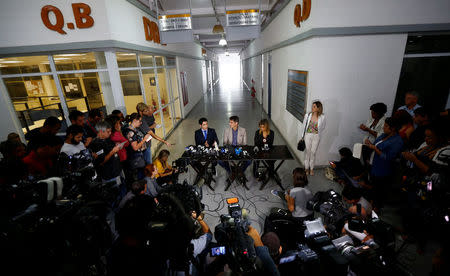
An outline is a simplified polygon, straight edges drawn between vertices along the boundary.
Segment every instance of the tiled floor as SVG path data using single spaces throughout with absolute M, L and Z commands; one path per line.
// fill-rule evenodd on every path
M 257 129 L 259 120 L 267 117 L 261 106 L 255 99 L 251 97 L 249 92 L 240 86 L 232 87 L 216 87 L 214 92 L 206 94 L 203 98 L 180 124 L 168 140 L 175 145 L 170 148 L 171 155 L 169 161 L 174 161 L 182 155 L 186 146 L 194 143 L 194 131 L 199 128 L 198 121 L 199 117 L 207 117 L 210 128 L 215 128 L 220 141 L 222 140 L 223 132 L 228 125 L 228 118 L 233 115 L 240 116 L 240 126 L 246 128 L 249 144 L 252 143 L 254 134 Z M 227 213 L 227 205 L 225 199 L 229 197 L 239 197 L 241 207 L 248 209 L 251 223 L 260 233 L 263 228 L 265 218 L 273 207 L 286 207 L 285 203 L 270 193 L 271 189 L 279 188 L 274 181 L 270 181 L 262 191 L 259 190 L 260 185 L 252 175 L 250 166 L 245 173 L 249 182 L 249 191 L 234 182 L 229 191 L 224 191 L 226 176 L 226 171 L 218 165 L 216 181 L 213 185 L 215 192 L 203 185 L 203 202 L 205 206 L 205 220 L 214 232 L 214 226 L 220 222 L 219 215 Z M 409 245 L 401 256 L 409 271 L 413 271 L 415 275 L 428 275 L 431 268 L 431 257 L 436 247 L 431 248 L 422 256 L 417 255 L 415 245 Z M 313 193 L 333 189 L 339 193 L 342 189 L 340 185 L 325 178 L 322 170 L 317 170 L 315 175 L 309 177 L 309 188 Z M 289 160 L 284 163 L 279 172 L 284 188 L 292 188 L 291 174 L 293 169 L 301 165 L 297 160 Z M 395 209 L 386 208 L 381 217 L 391 224 L 398 225 L 400 220 Z M 186 178 L 190 184 L 195 179 L 196 173 L 191 168 L 187 173 L 180 175 L 180 182 Z M 270 125 L 275 132 L 275 145 L 282 145 L 286 144 L 276 128 Z

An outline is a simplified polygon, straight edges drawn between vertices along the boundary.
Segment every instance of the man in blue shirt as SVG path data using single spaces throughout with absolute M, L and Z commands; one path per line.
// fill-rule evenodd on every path
M 199 129 L 195 131 L 195 142 L 197 146 L 201 145 L 209 148 L 210 147 L 214 147 L 215 142 L 216 143 L 218 147 L 219 142 L 215 129 L 211 128 L 208 127 L 208 123 L 207 118 L 203 117 L 199 119 L 200 129 Z M 212 165 L 212 173 L 216 175 L 216 171 L 215 167 L 217 164 L 217 162 L 213 162 Z M 191 165 L 197 166 L 197 168 L 200 168 L 199 164 L 196 164 L 195 162 Z
M 214 147 L 214 143 L 219 143 L 217 135 L 214 128 L 208 128 L 208 123 L 207 119 L 203 117 L 199 119 L 200 129 L 196 130 L 195 133 L 195 142 L 197 146 L 202 145 L 206 147 Z
M 421 107 L 418 103 L 417 105 L 418 100 L 418 96 L 417 92 L 413 91 L 410 91 L 406 93 L 405 98 L 405 105 L 402 106 L 397 109 L 400 110 L 404 110 L 408 112 L 411 116 L 412 117 L 414 117 L 414 111 L 419 108 Z

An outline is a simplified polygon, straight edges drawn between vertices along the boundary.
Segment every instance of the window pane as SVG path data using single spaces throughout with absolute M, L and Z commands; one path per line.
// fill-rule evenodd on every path
M 173 129 L 173 116 L 174 112 L 173 107 L 173 103 L 169 104 L 168 107 L 167 107 L 162 110 L 166 109 L 168 111 L 163 111 L 164 118 L 164 122 L 166 135 Z
M 175 57 L 168 57 L 166 58 L 167 62 L 167 66 L 174 66 L 176 65 L 176 61 Z
M 24 57 L 0 58 L 0 70 L 3 75 L 12 74 L 33 73 L 46 72 L 50 72 L 49 62 L 47 56 L 28 56 Z
M 164 66 L 165 64 L 165 58 L 162 56 L 155 56 L 156 64 L 156 66 Z
M 145 94 L 147 105 L 153 105 L 156 111 L 157 109 L 158 111 L 159 107 L 156 82 L 154 71 L 153 69 L 146 69 L 142 70 L 142 75 L 144 84 Z
M 59 76 L 61 84 L 69 111 L 74 109 L 78 109 L 79 111 L 86 112 L 91 109 L 99 108 L 104 109 L 104 105 L 103 94 L 101 90 L 101 83 L 109 82 L 109 79 L 102 82 L 100 77 L 98 73 L 78 73 L 76 74 L 60 74 Z
M 132 70 L 128 71 L 120 71 L 120 75 L 122 86 L 127 113 L 130 114 L 136 111 L 136 106 L 139 102 L 143 102 L 143 97 L 141 93 L 141 88 L 139 78 L 139 74 L 137 70 Z
M 152 55 L 142 54 L 139 55 L 140 62 L 142 67 L 152 67 L 154 66 L 153 57 Z
M 181 112 L 180 101 L 178 98 L 177 101 L 176 99 L 174 103 L 175 117 L 175 121 L 177 122 L 181 120 Z
M 54 79 L 50 76 L 39 76 L 37 77 L 5 78 L 4 81 L 15 110 L 23 128 L 24 133 L 35 128 L 42 126 L 46 118 L 50 116 L 56 116 L 61 120 L 63 119 L 62 114 L 63 114 Z
M 136 67 L 138 66 L 137 63 L 136 55 L 135 53 L 117 52 L 116 53 L 117 61 L 119 69 L 120 68 L 132 67 Z
M 163 133 L 163 129 L 161 120 L 161 116 L 159 112 L 153 114 L 155 118 L 155 122 L 157 126 L 157 128 L 155 130 L 155 134 L 160 137 L 163 138 L 164 138 Z M 151 149 L 152 151 L 152 156 L 156 156 L 156 149 L 158 145 L 160 142 L 154 139 L 152 139 Z M 158 125 L 159 126 L 161 127 L 158 128 Z
M 168 69 L 170 77 L 171 84 L 171 88 L 173 97 L 173 99 L 175 99 L 179 97 L 178 86 L 177 72 L 176 68 L 170 68 L 172 69 Z
M 93 69 L 97 69 L 106 68 L 106 60 L 103 52 L 92 52 L 88 53 L 79 53 L 65 54 L 53 55 L 57 71 L 80 70 Z
M 163 106 L 169 103 L 170 101 L 168 93 L 168 89 L 166 75 L 166 69 L 164 68 L 159 68 L 157 71 L 158 80 L 159 88 L 159 92 L 161 104 L 161 106 Z

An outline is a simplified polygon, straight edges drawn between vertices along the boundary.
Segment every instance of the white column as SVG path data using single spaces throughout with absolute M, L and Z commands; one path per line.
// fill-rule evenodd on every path
M 115 51 L 105 51 L 106 60 L 110 83 L 111 89 L 109 90 L 104 90 L 105 92 L 103 93 L 107 110 L 108 114 L 115 109 L 120 109 L 125 116 L 126 114 L 126 110 L 123 92 L 118 67 Z M 102 89 L 104 84 L 102 82 Z
M 8 134 L 12 132 L 18 133 L 21 138 L 21 141 L 24 142 L 25 138 L 22 129 L 21 124 L 18 118 L 12 102 L 7 89 L 2 78 L 0 76 L 0 118 L 2 118 L 0 121 L 0 141 L 6 140 Z

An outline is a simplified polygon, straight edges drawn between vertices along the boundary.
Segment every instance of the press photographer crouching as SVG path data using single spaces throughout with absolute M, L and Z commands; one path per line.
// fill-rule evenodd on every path
M 280 275 L 271 256 L 267 247 L 262 243 L 261 238 L 256 229 L 249 225 L 246 212 L 240 207 L 238 198 L 227 198 L 229 215 L 221 215 L 221 223 L 215 227 L 215 237 L 217 241 L 217 247 L 212 248 L 211 256 L 217 258 L 207 267 L 206 275 L 217 275 L 224 270 L 225 265 L 232 271 L 233 275 Z
M 158 196 L 154 198 L 145 194 L 136 195 L 126 203 L 117 216 L 117 223 L 120 236 L 119 240 L 113 251 L 113 266 L 112 271 L 113 275 L 198 275 L 195 271 L 202 271 L 203 263 L 202 257 L 208 248 L 208 244 L 211 239 L 209 228 L 203 220 L 203 215 L 197 216 L 202 213 L 203 209 L 199 196 L 190 185 L 182 184 L 178 185 L 170 185 L 160 190 Z

